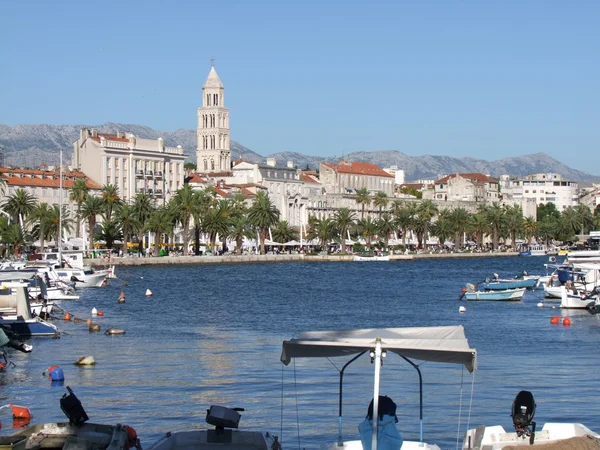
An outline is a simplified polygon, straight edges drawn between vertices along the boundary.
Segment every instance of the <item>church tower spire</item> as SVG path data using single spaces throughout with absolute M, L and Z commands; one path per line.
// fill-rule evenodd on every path
M 229 127 L 229 110 L 224 107 L 224 87 L 214 67 L 214 59 L 211 59 L 211 68 L 202 89 L 202 107 L 198 108 L 197 151 L 197 172 L 204 173 L 226 172 L 231 170 L 230 132 Z

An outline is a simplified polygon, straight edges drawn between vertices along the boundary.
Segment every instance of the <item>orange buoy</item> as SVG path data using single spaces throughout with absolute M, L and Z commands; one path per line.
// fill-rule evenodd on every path
M 123 291 L 122 290 L 118 298 L 118 303 L 124 303 L 125 301 L 125 295 Z
M 43 376 L 44 375 L 48 374 L 49 377 L 53 371 L 58 368 L 60 367 L 56 365 L 51 365 L 47 370 L 43 372 Z
M 31 413 L 29 409 L 25 407 L 10 404 L 12 405 L 8 405 L 10 406 L 13 412 L 13 418 L 17 418 L 30 419 L 31 417 Z
M 63 318 L 66 321 L 70 321 L 71 319 L 71 314 L 67 312 L 67 314 L 66 312 Z
M 560 320 L 560 317 L 558 316 L 554 316 L 556 317 L 552 317 L 550 323 L 553 324 L 558 324 Z
M 566 326 L 570 326 L 571 324 L 571 320 L 567 317 L 563 319 L 563 325 Z
M 462 288 L 462 292 L 465 293 L 467 292 L 467 289 L 466 288 Z
M 128 441 L 127 444 L 128 448 L 134 447 L 136 445 L 138 437 L 137 434 L 136 430 L 134 428 L 127 425 L 123 425 L 123 429 L 125 429 L 127 433 L 128 437 Z
M 98 311 L 97 315 L 100 316 L 104 316 L 104 313 L 102 311 Z

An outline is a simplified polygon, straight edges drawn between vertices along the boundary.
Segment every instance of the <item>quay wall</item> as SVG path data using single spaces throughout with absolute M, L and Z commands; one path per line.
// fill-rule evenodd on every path
M 128 267 L 162 265 L 220 264 L 272 263 L 285 262 L 352 262 L 352 255 L 315 255 L 291 254 L 277 254 L 253 255 L 192 256 L 133 257 L 114 257 L 109 260 L 105 258 L 87 259 L 83 263 L 96 267 L 104 267 L 108 265 L 114 265 L 118 267 Z M 486 253 L 428 253 L 393 255 L 389 256 L 391 261 L 420 260 L 435 259 L 505 257 L 518 256 L 518 252 L 490 252 Z

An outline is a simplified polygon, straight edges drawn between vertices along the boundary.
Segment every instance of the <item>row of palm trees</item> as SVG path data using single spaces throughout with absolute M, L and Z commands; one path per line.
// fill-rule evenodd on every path
M 168 242 L 172 247 L 179 240 L 184 254 L 188 254 L 190 241 L 194 241 L 194 249 L 198 252 L 203 235 L 210 243 L 210 249 L 216 249 L 218 238 L 224 247 L 227 240 L 236 241 L 236 252 L 241 252 L 244 239 L 259 239 L 261 253 L 265 253 L 267 236 L 280 243 L 299 239 L 299 231 L 280 218 L 280 213 L 265 192 L 259 192 L 249 206 L 241 193 L 226 199 L 219 198 L 211 187 L 196 191 L 187 184 L 177 191 L 171 200 L 155 206 L 154 199 L 141 192 L 130 202 L 123 202 L 115 185 L 109 184 L 103 186 L 99 195 L 91 194 L 84 179 L 78 179 L 68 191 L 68 199 L 77 206 L 74 214 L 65 206 L 61 212 L 58 206 L 38 202 L 35 197 L 23 189 L 17 189 L 1 203 L 4 215 L 0 216 L 0 241 L 15 254 L 38 238 L 42 249 L 45 242 L 52 239 L 58 242 L 62 233 L 75 231 L 78 238 L 84 222 L 89 230 L 89 248 L 93 250 L 95 241 L 104 241 L 107 248 L 113 248 L 115 241 L 122 241 L 123 254 L 127 252 L 127 244 L 135 235 L 141 252 L 146 232 L 154 235 L 155 253 L 159 252 L 161 243 Z M 524 217 L 520 206 L 480 205 L 473 214 L 463 208 L 441 209 L 430 199 L 415 202 L 396 199 L 391 201 L 383 191 L 371 195 L 365 188 L 357 192 L 356 201 L 360 213 L 349 208 L 340 208 L 330 217 L 319 219 L 310 217 L 306 238 L 318 240 L 324 249 L 332 241 L 338 241 L 343 249 L 347 237 L 365 240 L 368 248 L 376 241 L 387 247 L 391 236 L 402 236 L 402 244 L 406 245 L 406 237 L 411 233 L 417 237 L 418 245 L 421 249 L 430 236 L 436 236 L 442 244 L 451 239 L 458 248 L 462 247 L 466 236 L 482 247 L 485 238 L 489 236 L 493 249 L 498 248 L 500 241 L 515 243 L 516 239 L 566 241 L 593 228 L 600 228 L 600 211 L 593 215 L 590 209 L 581 205 L 560 212 L 551 204 L 538 206 L 538 221 Z M 365 214 L 365 208 L 371 205 L 377 209 L 376 214 Z

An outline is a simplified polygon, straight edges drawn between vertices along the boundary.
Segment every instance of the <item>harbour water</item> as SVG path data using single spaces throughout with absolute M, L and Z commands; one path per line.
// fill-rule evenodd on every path
M 446 448 L 456 448 L 457 434 L 483 423 L 511 427 L 510 410 L 514 396 L 523 389 L 532 391 L 537 401 L 536 422 L 540 425 L 548 421 L 581 422 L 600 432 L 600 406 L 598 391 L 600 321 L 586 312 L 553 310 L 550 303 L 539 309 L 543 291 L 527 292 L 522 302 L 466 302 L 457 300 L 464 283 L 478 283 L 495 272 L 502 276 L 513 276 L 523 270 L 542 274 L 545 257 L 350 263 L 280 263 L 233 265 L 121 268 L 107 288 L 83 290 L 79 301 L 63 302 L 61 306 L 79 318 L 88 319 L 94 306 L 105 315 L 94 319 L 103 328 L 124 328 L 127 334 L 113 336 L 89 332 L 83 323 L 54 321 L 64 333 L 60 339 L 34 338 L 32 354 L 8 353 L 15 365 L 0 375 L 0 406 L 10 403 L 31 408 L 34 422 L 62 421 L 64 417 L 58 403 L 66 387 L 53 385 L 42 373 L 53 364 L 63 368 L 66 382 L 81 400 L 92 422 L 128 424 L 136 429 L 145 447 L 168 431 L 205 427 L 205 411 L 212 403 L 243 408 L 241 428 L 268 430 L 281 437 L 284 448 L 318 448 L 337 439 L 338 371 L 345 361 L 301 360 L 285 368 L 279 361 L 282 341 L 309 330 L 448 325 L 463 325 L 471 346 L 477 349 L 479 367 L 474 376 L 456 366 L 428 363 L 421 365 L 424 382 L 424 439 Z M 384 360 L 381 391 L 398 403 L 399 429 L 405 439 L 419 439 L 418 378 L 413 368 L 391 354 Z M 372 366 L 366 355 L 347 369 L 344 393 L 344 438 L 357 438 L 357 424 L 363 419 L 372 395 Z M 12 433 L 12 419 L 8 410 L 0 410 L 1 434 Z M 83 355 L 93 355 L 98 364 L 87 369 L 72 364 Z M 550 325 L 551 316 L 569 316 L 572 326 Z M 121 290 L 126 294 L 126 303 L 116 303 Z M 459 313 L 460 305 L 466 305 L 466 313 Z

